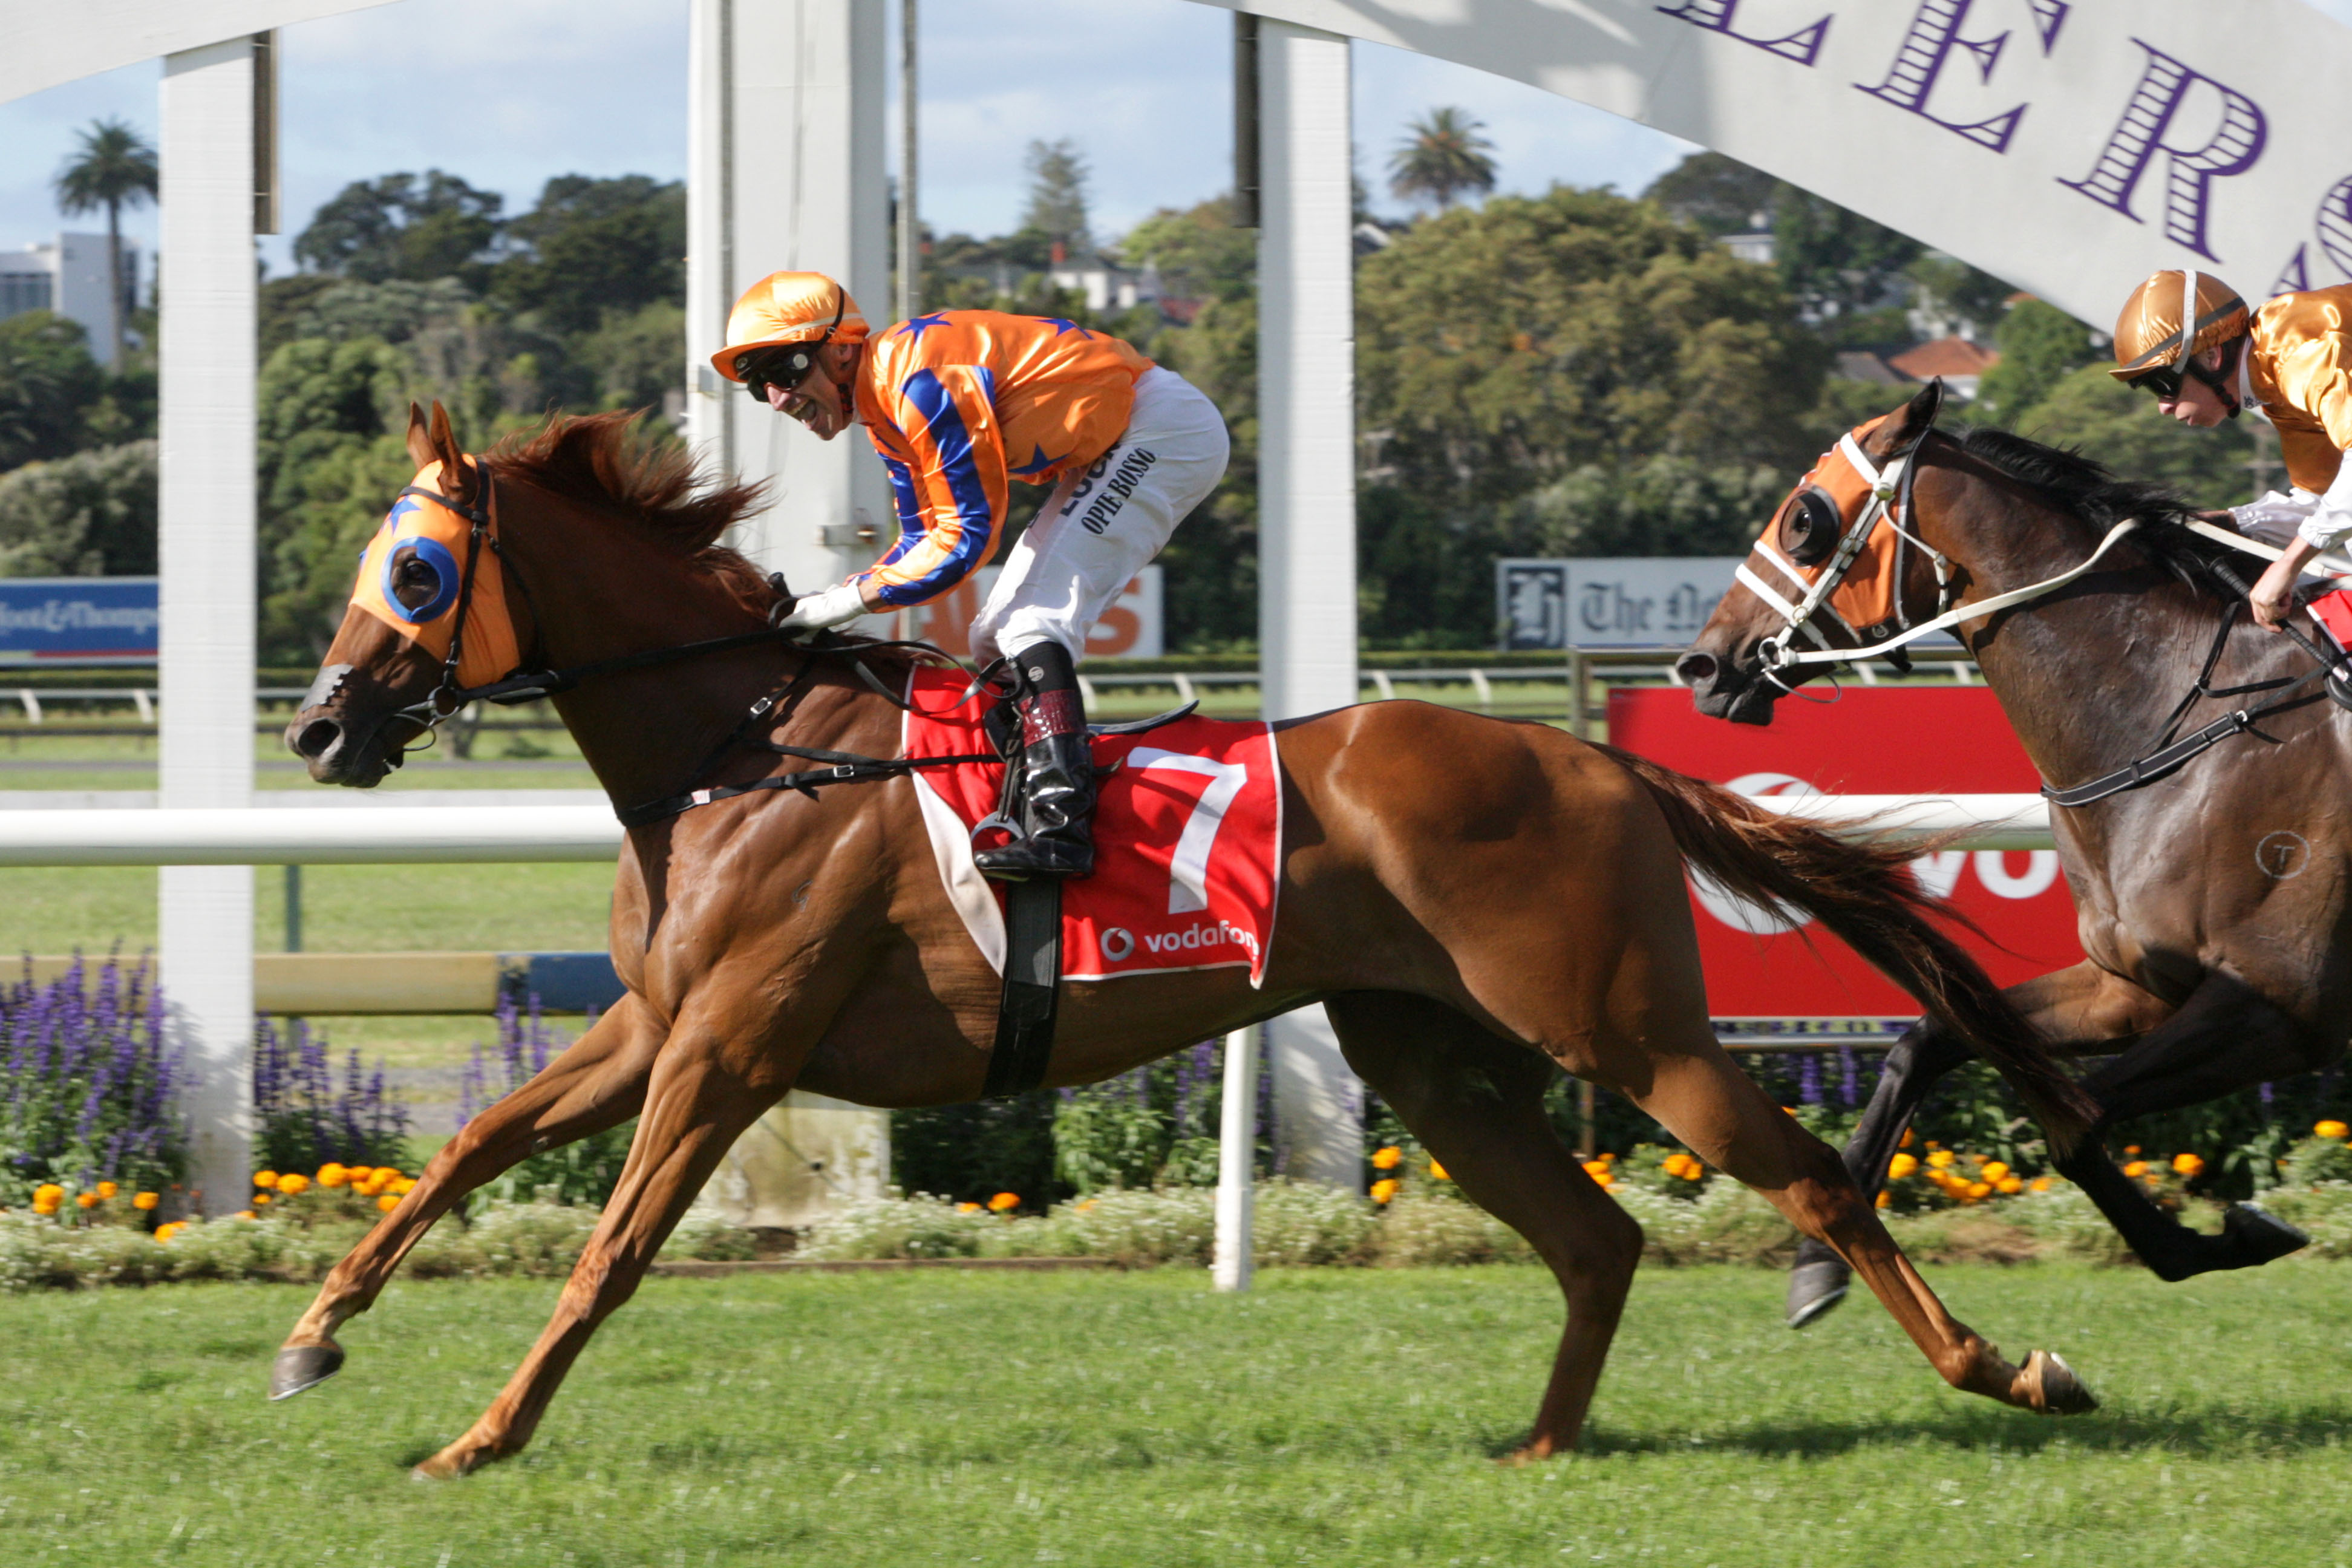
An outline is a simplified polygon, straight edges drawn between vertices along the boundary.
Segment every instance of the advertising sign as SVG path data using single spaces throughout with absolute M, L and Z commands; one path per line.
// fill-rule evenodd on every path
M 159 591 L 155 576 L 125 577 L 0 578 L 0 666 L 149 665 L 158 660 Z
M 1685 689 L 1620 689 L 1610 693 L 1609 718 L 1612 742 L 1694 775 L 1745 790 L 1789 794 L 2031 794 L 2041 781 L 1989 689 L 1849 689 L 1833 704 L 1783 700 L 1769 727 L 1735 725 L 1697 714 Z M 1915 1016 L 1916 1005 L 1834 938 L 1814 927 L 1799 930 L 1775 912 L 1742 903 L 1695 879 L 1692 894 L 1712 1014 L 1737 1017 L 1842 1017 Z M 2055 851 L 1948 851 L 1913 862 L 1921 881 L 1979 922 L 1991 942 L 1955 927 L 1952 932 L 2000 984 L 2009 984 L 2082 961 L 2075 916 Z
M 1506 559 L 1496 562 L 1497 617 L 1506 650 L 1629 649 L 1679 648 L 1689 644 L 1732 584 L 1739 557 Z
M 1089 632 L 1085 650 L 1088 658 L 1157 658 L 1163 654 L 1162 567 L 1146 565 Z M 958 658 L 970 656 L 969 627 L 1001 573 L 998 566 L 982 567 L 948 595 L 909 612 L 910 637 L 929 642 Z

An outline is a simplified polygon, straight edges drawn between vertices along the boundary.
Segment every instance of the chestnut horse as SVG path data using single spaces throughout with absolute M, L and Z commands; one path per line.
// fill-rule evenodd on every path
M 1836 1160 L 1736 1068 L 1710 1028 L 1682 860 L 1749 897 L 1797 905 L 1858 946 L 2007 1071 L 2063 1135 L 2079 1116 L 2069 1083 L 1981 972 L 1932 924 L 1899 856 L 1783 820 L 1717 789 L 1541 725 L 1503 722 L 1413 702 L 1387 702 L 1284 724 L 1280 918 L 1260 990 L 1235 967 L 1067 985 L 1050 1084 L 1100 1081 L 1196 1041 L 1321 1000 L 1350 1061 L 1476 1202 L 1527 1237 L 1566 1295 L 1567 1325 L 1523 1457 L 1545 1456 L 1576 1442 L 1642 1248 L 1642 1234 L 1554 1135 L 1541 1102 L 1557 1068 L 1622 1093 L 1853 1265 L 1950 1384 L 2023 1408 L 2066 1413 L 2094 1403 L 2058 1358 L 2035 1351 L 2021 1370 L 1946 1313 Z M 467 1194 L 530 1153 L 640 1117 L 624 1172 L 543 1334 L 488 1412 L 418 1471 L 450 1477 L 521 1449 L 596 1325 L 622 1304 L 732 1141 L 793 1086 L 879 1108 L 957 1103 L 981 1095 L 1001 986 L 946 897 L 911 785 L 898 780 L 742 795 L 631 829 L 619 861 L 610 946 L 628 994 L 542 1073 L 466 1124 L 394 1211 L 333 1269 L 278 1357 L 274 1392 L 298 1392 L 340 1366 L 335 1332 L 373 1300 L 409 1247 Z M 740 488 L 694 493 L 689 459 L 631 445 L 625 416 L 561 418 L 476 460 L 461 454 L 438 407 L 409 433 L 420 476 L 495 542 L 514 648 L 561 668 L 740 632 L 751 644 L 587 680 L 553 700 L 603 786 L 622 808 L 673 795 L 757 700 L 790 679 L 800 691 L 758 731 L 804 747 L 893 756 L 900 715 L 852 666 L 904 656 L 763 635 L 777 591 L 716 539 L 755 499 Z M 333 643 L 320 686 L 287 731 L 318 782 L 373 786 L 417 739 L 443 661 L 355 605 Z M 439 603 L 445 587 L 395 552 L 384 581 L 406 602 Z M 772 774 L 777 757 L 745 746 L 702 783 L 743 784 Z
M 1993 429 L 1952 435 L 1933 429 L 1939 393 L 1934 384 L 1857 440 L 1866 462 L 1882 465 L 1908 451 L 1902 523 L 1916 540 L 1892 602 L 1916 626 L 1956 600 L 1959 631 L 2042 777 L 2058 790 L 2086 784 L 2221 718 L 2218 749 L 2088 805 L 2052 807 L 2054 837 L 2078 915 L 2084 962 L 2011 988 L 2008 994 L 2063 1052 L 2112 1058 L 2084 1080 L 2106 1126 L 2324 1067 L 2342 1058 L 2352 1022 L 2352 942 L 2347 942 L 2347 843 L 2337 802 L 2351 762 L 2344 718 L 2321 695 L 2312 658 L 2289 639 L 2260 633 L 2241 616 L 2244 558 L 2189 532 L 2183 501 L 2158 487 L 2122 480 L 2090 460 Z M 2250 1205 L 2231 1205 L 2218 1236 L 2188 1230 L 2088 1140 L 2055 1161 L 2161 1279 L 2258 1265 L 2305 1245 L 2302 1234 Z M 1777 698 L 1827 661 L 1766 669 L 1767 640 L 1799 646 L 1782 612 L 1745 584 L 1728 593 L 1676 667 L 1702 712 L 1744 723 L 1769 724 Z M 1874 1194 L 1912 1116 L 1936 1080 L 1974 1053 L 1938 1021 L 1927 1018 L 1898 1040 L 1844 1157 L 1858 1184 Z M 1747 568 L 1770 589 L 1789 582 L 1766 548 L 1818 569 L 1859 516 L 1799 493 L 1769 521 Z M 1807 1243 L 1790 1283 L 1789 1321 L 1800 1327 L 1842 1299 L 1848 1271 L 1831 1253 Z M 1822 633 L 1824 644 L 1868 654 L 1842 619 Z M 1979 618 L 1969 607 L 2004 595 L 2026 595 Z M 2227 714 L 2268 705 L 2242 734 Z M 1945 557 L 1948 584 L 1940 593 L 1928 550 Z

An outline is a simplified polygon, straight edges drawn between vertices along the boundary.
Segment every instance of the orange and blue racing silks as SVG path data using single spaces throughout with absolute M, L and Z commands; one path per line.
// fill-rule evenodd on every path
M 464 686 L 487 685 L 516 668 L 521 658 L 507 605 L 500 559 L 485 539 L 473 563 L 474 581 L 470 596 L 461 595 L 468 554 L 474 552 L 471 523 L 434 497 L 413 492 L 437 490 L 440 466 L 436 461 L 420 471 L 366 546 L 350 602 L 416 644 L 436 661 L 446 660 L 457 628 L 460 597 L 467 597 L 457 679 Z M 395 588 L 395 576 L 415 562 L 431 569 L 432 591 L 411 605 Z
M 947 593 L 993 556 L 1003 533 L 1010 479 L 1047 485 L 1094 462 L 1116 442 L 1131 419 L 1135 384 L 1153 363 L 1118 339 L 1060 320 L 981 310 L 949 310 L 916 317 L 872 339 L 856 391 L 857 411 L 889 475 L 901 534 L 868 575 L 884 605 L 918 605 Z

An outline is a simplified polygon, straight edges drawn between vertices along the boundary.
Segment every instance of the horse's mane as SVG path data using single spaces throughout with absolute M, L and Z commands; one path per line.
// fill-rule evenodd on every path
M 1994 426 L 1962 427 L 1949 434 L 1965 454 L 2033 490 L 2052 503 L 2102 532 L 2126 518 L 2137 518 L 2147 525 L 2134 537 L 2162 564 L 2192 587 L 2207 593 L 2218 591 L 2214 579 L 2202 567 L 2232 552 L 2181 526 L 2194 512 L 2190 503 L 2168 484 L 2125 479 L 2075 447 L 2052 447 Z
M 553 414 L 538 431 L 514 433 L 500 439 L 487 455 L 504 473 L 554 494 L 619 514 L 685 552 L 691 568 L 717 578 L 748 607 L 763 613 L 777 597 L 765 574 L 741 553 L 716 543 L 721 533 L 761 502 L 764 483 L 703 485 L 692 455 L 682 447 L 658 442 L 644 430 L 639 411 L 620 411 L 583 416 Z

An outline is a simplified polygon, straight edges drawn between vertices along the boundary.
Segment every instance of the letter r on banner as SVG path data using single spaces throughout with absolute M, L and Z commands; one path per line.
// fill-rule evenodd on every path
M 2263 110 L 2250 99 L 2137 38 L 2132 39 L 2149 56 L 2147 67 L 2117 125 L 2089 174 L 2082 180 L 2058 182 L 2136 221 L 2143 221 L 2132 210 L 2133 193 L 2158 151 L 2168 156 L 2164 232 L 2168 237 L 2210 260 L 2221 260 L 2206 240 L 2212 179 L 2244 173 L 2259 160 L 2267 142 L 2267 121 Z M 2221 94 L 2221 124 L 2200 147 L 2177 147 L 2165 139 L 2183 104 L 2200 84 Z

